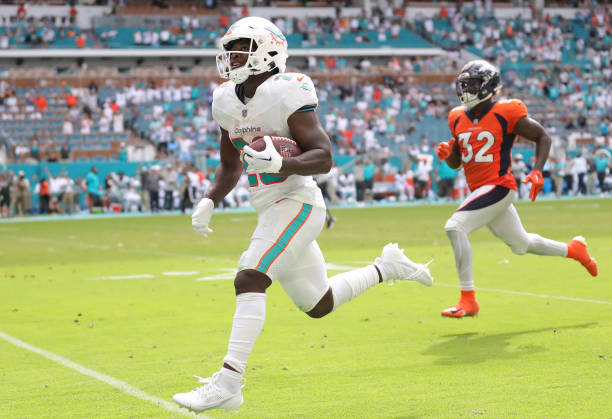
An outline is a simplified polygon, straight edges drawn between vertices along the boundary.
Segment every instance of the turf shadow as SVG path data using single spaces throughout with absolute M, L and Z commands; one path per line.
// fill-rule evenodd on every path
M 438 339 L 421 354 L 438 357 L 433 363 L 443 365 L 472 364 L 481 363 L 491 359 L 512 359 L 548 350 L 545 346 L 532 344 L 516 346 L 512 344 L 512 339 L 517 336 L 542 333 L 556 333 L 571 329 L 581 329 L 593 326 L 598 323 L 593 322 L 566 326 L 555 326 L 497 334 L 491 334 L 472 332 L 457 334 L 443 335 Z

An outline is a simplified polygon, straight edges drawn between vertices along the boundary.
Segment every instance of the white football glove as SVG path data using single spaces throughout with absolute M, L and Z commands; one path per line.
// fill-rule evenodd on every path
M 264 140 L 266 144 L 266 148 L 259 152 L 254 150 L 248 146 L 246 146 L 242 149 L 244 161 L 248 163 L 246 170 L 246 174 L 267 173 L 278 173 L 282 166 L 282 157 L 275 148 L 270 137 L 268 136 L 263 136 Z
M 209 228 L 209 224 L 214 208 L 214 204 L 212 200 L 208 198 L 202 198 L 194 210 L 192 214 L 192 227 L 194 231 L 203 236 L 207 237 L 208 233 L 214 232 Z

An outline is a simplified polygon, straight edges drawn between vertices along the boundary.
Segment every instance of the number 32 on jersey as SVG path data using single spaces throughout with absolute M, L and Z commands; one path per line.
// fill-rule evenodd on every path
M 473 145 L 470 142 L 473 132 L 464 132 L 459 134 L 459 139 L 462 149 L 462 160 L 464 164 L 468 163 L 473 159 L 475 163 L 489 163 L 493 162 L 494 158 L 492 153 L 487 153 L 494 144 L 495 141 L 494 136 L 490 131 L 480 131 L 474 140 L 481 142 L 487 141 L 478 150 L 475 156 L 474 155 Z

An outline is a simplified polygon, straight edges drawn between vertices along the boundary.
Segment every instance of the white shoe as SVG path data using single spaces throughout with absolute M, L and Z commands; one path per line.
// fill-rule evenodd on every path
M 383 279 L 391 284 L 398 280 L 403 280 L 416 281 L 428 287 L 433 285 L 433 279 L 427 266 L 434 260 L 432 260 L 425 264 L 419 264 L 412 261 L 404 254 L 404 249 L 400 249 L 397 243 L 389 243 L 383 249 L 381 256 L 375 260 L 375 264 L 381 269 L 383 275 Z
M 177 403 L 183 406 L 196 411 L 201 411 L 213 409 L 224 409 L 228 411 L 232 410 L 237 411 L 243 402 L 243 398 L 241 389 L 236 393 L 232 393 L 224 388 L 220 387 L 217 383 L 219 372 L 218 372 L 207 378 L 196 376 L 200 383 L 206 383 L 206 385 L 197 388 L 187 393 L 178 393 L 173 396 L 173 400 Z

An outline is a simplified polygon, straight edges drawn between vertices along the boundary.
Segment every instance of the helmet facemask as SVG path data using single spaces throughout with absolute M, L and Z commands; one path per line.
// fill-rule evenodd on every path
M 489 99 L 493 95 L 489 94 L 482 98 L 479 96 L 483 84 L 483 80 L 479 78 L 463 77 L 460 76 L 456 82 L 456 90 L 462 104 L 471 109 L 485 100 Z
M 255 74 L 256 69 L 259 65 L 259 59 L 257 55 L 257 50 L 258 46 L 254 39 L 241 38 L 228 43 L 222 47 L 223 51 L 218 54 L 216 58 L 217 66 L 219 73 L 223 78 L 232 80 L 235 84 L 240 84 L 246 81 L 250 75 Z M 250 42 L 248 51 L 234 50 L 234 46 L 241 40 L 246 40 Z M 244 61 L 243 65 L 232 68 L 232 61 Z M 246 58 L 236 58 L 241 55 Z

